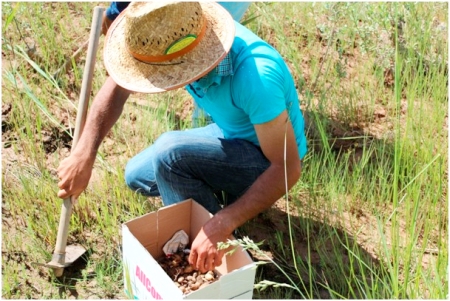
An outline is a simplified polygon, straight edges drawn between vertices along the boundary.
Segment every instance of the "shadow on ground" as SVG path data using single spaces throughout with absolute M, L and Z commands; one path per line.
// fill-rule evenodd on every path
M 93 250 L 89 249 L 80 257 L 76 260 L 69 266 L 65 268 L 62 276 L 54 279 L 54 283 L 58 288 L 58 294 L 61 299 L 65 299 L 69 297 L 77 299 L 80 298 L 80 295 L 76 288 L 77 286 L 77 282 L 81 279 L 83 279 L 83 270 L 85 270 L 89 261 L 90 255 Z
M 378 260 L 358 245 L 350 235 L 341 230 L 323 223 L 301 217 L 290 215 L 291 228 L 293 239 L 291 244 L 289 232 L 288 215 L 284 208 L 273 207 L 242 226 L 237 233 L 238 238 L 246 235 L 256 243 L 261 242 L 260 249 L 264 255 L 254 251 L 250 251 L 254 261 L 268 261 L 267 257 L 275 261 L 294 282 L 301 292 L 281 287 L 277 288 L 271 287 L 262 291 L 254 290 L 254 298 L 264 299 L 270 296 L 271 300 L 275 296 L 280 299 L 300 299 L 365 298 L 358 291 L 357 283 L 355 279 L 359 279 L 360 286 L 363 282 L 370 283 L 369 275 L 364 267 L 369 267 L 375 272 L 384 270 Z M 282 271 L 272 263 L 258 266 L 256 283 L 262 280 L 269 280 L 274 282 L 292 284 Z M 296 262 L 294 264 L 292 246 L 296 257 Z M 366 290 L 372 286 L 368 285 Z M 350 246 L 348 250 L 345 246 Z M 327 287 L 331 289 L 334 294 Z

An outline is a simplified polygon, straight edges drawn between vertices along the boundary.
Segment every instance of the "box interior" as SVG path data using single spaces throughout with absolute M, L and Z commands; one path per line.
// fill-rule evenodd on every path
M 200 230 L 202 226 L 212 215 L 198 203 L 190 199 L 179 203 L 164 207 L 155 212 L 149 213 L 140 217 L 130 221 L 125 224 L 136 238 L 149 252 L 156 260 L 164 255 L 162 249 L 165 243 L 179 230 L 184 230 L 189 236 L 190 244 Z M 221 266 L 217 267 L 217 272 L 222 275 L 226 274 L 245 265 L 253 262 L 247 253 L 238 246 L 238 250 L 231 255 L 224 256 Z
M 212 215 L 198 203 L 192 200 L 187 200 L 176 204 L 164 207 L 155 212 L 150 213 L 134 219 L 124 224 L 130 232 L 149 253 L 156 261 L 164 255 L 162 249 L 165 243 L 179 230 L 184 230 L 189 236 L 190 244 L 203 225 Z M 222 282 L 226 287 L 229 279 L 235 281 L 230 283 L 231 286 L 237 285 L 242 277 L 235 279 L 230 277 L 238 271 L 243 276 L 249 272 L 249 276 L 242 279 L 252 280 L 248 285 L 246 280 L 242 281 L 243 285 L 252 286 L 254 279 L 254 272 L 253 268 L 255 265 L 246 251 L 239 246 L 237 250 L 231 255 L 225 255 L 220 266 L 216 267 L 216 272 L 221 276 L 218 282 Z M 205 291 L 219 289 L 214 285 L 206 289 Z M 203 289 L 195 292 L 191 297 L 196 297 Z

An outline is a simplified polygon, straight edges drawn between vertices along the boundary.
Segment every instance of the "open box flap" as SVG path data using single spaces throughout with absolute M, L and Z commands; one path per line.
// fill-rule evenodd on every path
M 148 239 L 151 238 L 156 238 L 158 234 L 158 219 L 157 212 L 153 212 L 144 215 L 140 217 L 134 219 L 123 224 L 122 228 L 127 227 L 129 231 L 142 245 L 146 249 L 152 254 L 158 250 L 158 243 L 157 239 Z
M 193 200 L 191 200 L 192 208 L 192 213 L 191 213 L 193 218 L 190 221 L 190 232 L 191 233 L 187 232 L 190 237 L 192 240 L 195 238 L 202 227 L 213 215 L 202 206 L 198 203 Z
M 154 236 L 159 243 L 158 248 L 155 252 L 152 252 L 152 254 L 155 258 L 159 258 L 164 256 L 163 247 L 173 236 L 178 230 L 184 230 L 189 236 L 191 225 L 190 227 L 191 221 L 192 211 L 191 213 L 192 202 L 191 200 L 187 200 L 173 205 L 167 206 L 162 208 L 157 211 L 157 218 L 158 222 L 157 226 L 158 232 L 157 236 Z M 191 242 L 192 236 L 190 236 L 189 246 Z

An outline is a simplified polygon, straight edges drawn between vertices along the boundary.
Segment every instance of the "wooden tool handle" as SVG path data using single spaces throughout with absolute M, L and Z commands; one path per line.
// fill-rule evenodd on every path
M 102 17 L 104 8 L 95 6 L 91 28 L 86 62 L 84 70 L 80 95 L 74 136 L 72 144 L 72 150 L 75 149 L 76 145 L 83 130 L 85 123 L 89 101 L 89 97 L 92 89 L 92 81 L 94 70 L 97 50 L 99 43 L 99 38 L 101 34 L 102 22 Z M 70 198 L 65 199 L 62 205 L 55 250 L 55 254 L 65 254 L 70 220 L 73 205 L 71 196 Z

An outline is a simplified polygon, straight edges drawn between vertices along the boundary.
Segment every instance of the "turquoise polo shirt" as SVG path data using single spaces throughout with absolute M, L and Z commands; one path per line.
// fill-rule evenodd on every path
M 191 94 L 198 105 L 207 112 L 221 129 L 225 139 L 245 139 L 260 147 L 254 125 L 268 122 L 274 119 L 286 109 L 293 125 L 300 158 L 304 157 L 307 151 L 307 143 L 304 131 L 304 120 L 299 105 L 299 101 L 292 76 L 286 64 L 280 54 L 275 49 L 244 26 L 235 21 L 236 30 L 235 39 L 228 56 L 232 70 L 222 77 L 215 72 L 211 72 L 203 78 L 186 86 L 187 91 Z

